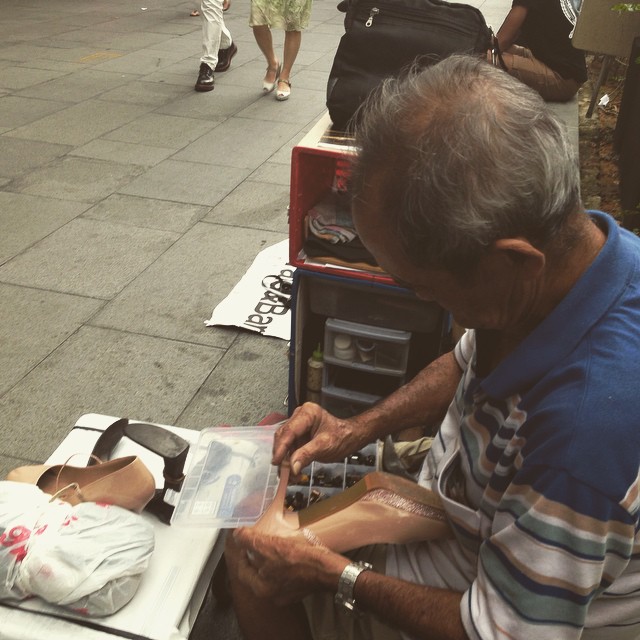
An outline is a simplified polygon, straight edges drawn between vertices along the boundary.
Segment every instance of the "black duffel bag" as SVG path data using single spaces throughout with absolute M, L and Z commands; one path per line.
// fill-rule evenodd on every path
M 358 107 L 368 95 L 384 78 L 395 75 L 418 59 L 418 63 L 425 65 L 436 62 L 454 53 L 484 54 L 495 46 L 495 39 L 481 12 L 473 6 L 436 0 L 344 0 L 338 6 L 339 10 L 346 11 L 345 32 L 340 41 L 329 77 L 327 88 L 327 105 L 334 127 L 344 129 Z

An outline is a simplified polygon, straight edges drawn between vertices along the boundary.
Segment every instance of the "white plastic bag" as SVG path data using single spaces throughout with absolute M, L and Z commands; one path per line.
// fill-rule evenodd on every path
M 146 570 L 154 547 L 153 527 L 140 515 L 116 506 L 88 502 L 73 506 L 59 500 L 50 501 L 51 497 L 34 485 L 7 481 L 0 481 L 0 600 L 21 600 L 34 596 L 89 616 L 103 616 L 112 614 L 130 601 L 138 588 L 142 573 Z

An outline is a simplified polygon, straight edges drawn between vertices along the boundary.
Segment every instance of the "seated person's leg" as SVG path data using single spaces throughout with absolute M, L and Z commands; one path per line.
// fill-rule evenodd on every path
M 240 550 L 234 542 L 233 535 L 226 536 L 225 557 L 233 602 L 233 606 L 242 632 L 246 640 L 312 640 L 302 604 L 279 606 L 272 600 L 261 598 L 239 581 L 239 574 L 242 570 L 242 564 L 246 562 L 245 552 Z
M 260 598 L 239 581 L 238 574 L 242 569 L 244 558 L 234 543 L 233 536 L 228 535 L 226 544 L 225 555 L 235 611 L 242 631 L 247 640 L 401 640 L 400 633 L 379 622 L 374 616 L 366 612 L 362 615 L 349 615 L 334 603 L 334 594 L 319 592 L 306 597 L 302 602 L 293 605 L 279 606 L 270 600 Z M 386 545 L 376 545 L 362 548 L 346 555 L 357 561 L 365 561 L 373 564 L 375 572 L 384 573 L 386 561 Z
M 522 46 L 514 45 L 502 54 L 508 73 L 537 91 L 547 101 L 565 102 L 572 99 L 579 89 L 579 85 L 574 79 L 565 79 L 533 56 L 530 50 Z
M 360 611 L 355 615 L 346 613 L 344 609 L 334 604 L 334 594 L 324 593 L 318 593 L 308 596 L 303 600 L 312 635 L 314 640 L 401 640 L 400 632 L 390 628 L 382 623 L 369 612 Z M 345 554 L 355 561 L 367 562 L 373 565 L 375 571 L 379 573 L 385 573 L 387 545 L 371 545 Z

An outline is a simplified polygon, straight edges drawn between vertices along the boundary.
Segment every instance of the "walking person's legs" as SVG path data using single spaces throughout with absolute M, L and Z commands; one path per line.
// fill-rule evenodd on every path
M 218 63 L 218 52 L 222 45 L 223 49 L 231 47 L 232 42 L 231 35 L 224 25 L 222 0 L 201 0 L 202 30 L 202 53 L 198 78 L 195 87 L 196 91 L 211 91 L 214 87 L 214 80 L 213 73 Z
M 280 63 L 274 52 L 272 34 L 270 28 L 266 25 L 258 25 L 253 27 L 254 36 L 257 43 L 267 62 L 267 70 L 263 82 L 263 89 L 265 93 L 271 92 L 275 89 L 278 78 L 280 74 Z
M 279 77 L 276 98 L 279 100 L 285 100 L 289 98 L 291 87 L 290 74 L 300 48 L 302 31 L 296 31 L 292 30 L 285 33 L 282 70 Z

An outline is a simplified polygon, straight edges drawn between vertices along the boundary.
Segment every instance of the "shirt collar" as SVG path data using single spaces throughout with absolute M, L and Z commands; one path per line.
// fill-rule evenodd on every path
M 589 211 L 591 216 L 607 235 L 606 241 L 597 257 L 565 297 L 546 319 L 493 371 L 482 382 L 481 387 L 490 397 L 501 398 L 523 392 L 571 353 L 620 296 L 634 275 L 637 277 L 637 263 L 640 256 L 640 241 L 629 242 L 630 233 L 619 228 L 617 222 L 610 216 L 601 212 Z

